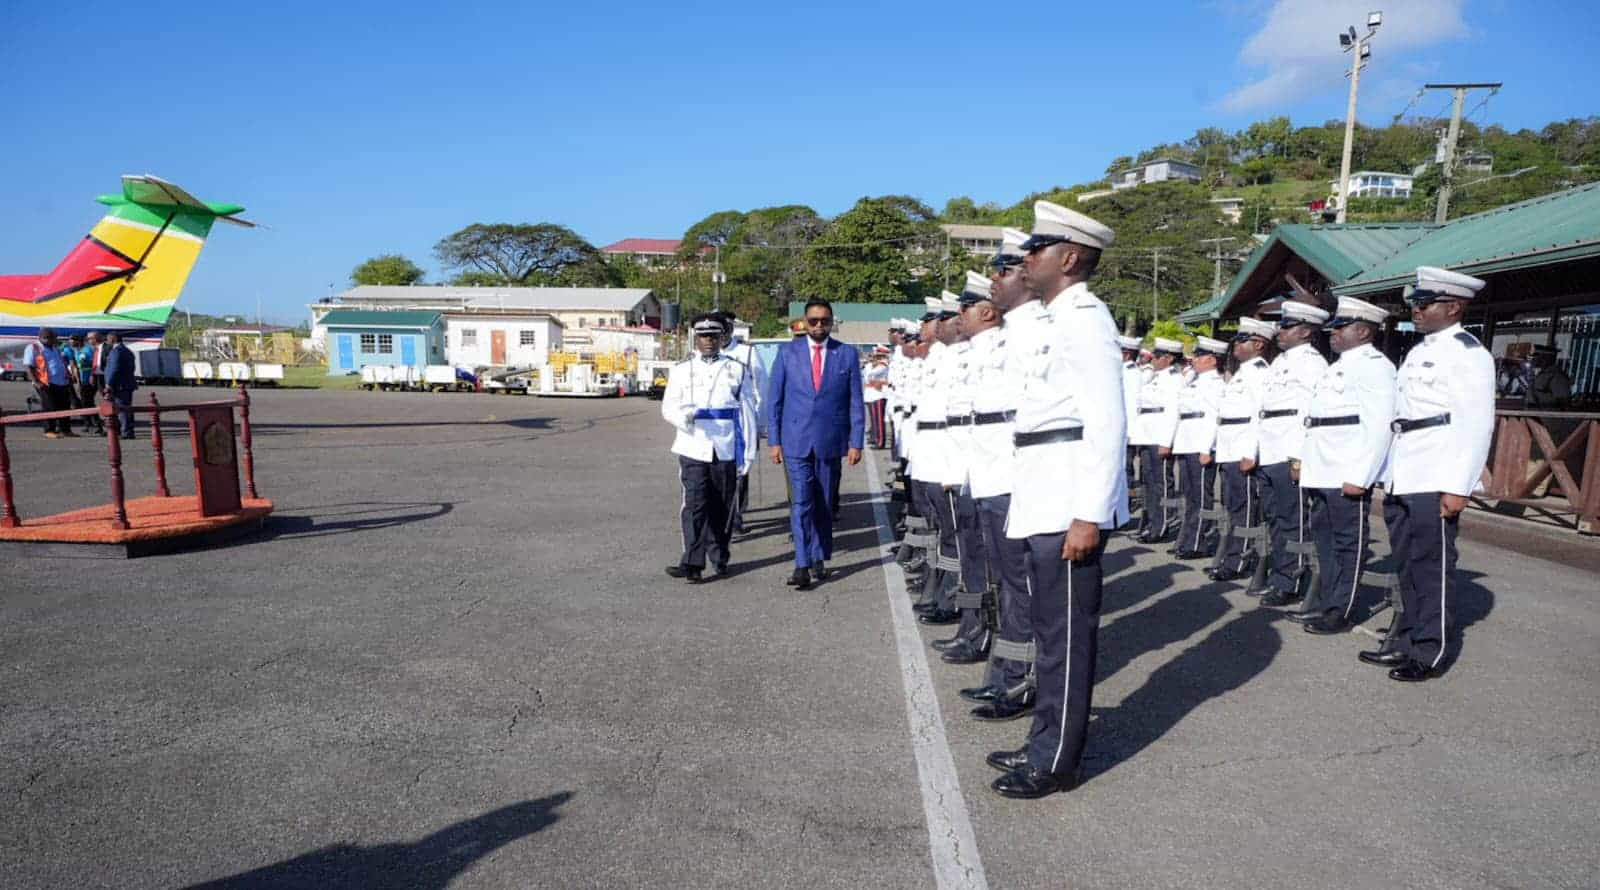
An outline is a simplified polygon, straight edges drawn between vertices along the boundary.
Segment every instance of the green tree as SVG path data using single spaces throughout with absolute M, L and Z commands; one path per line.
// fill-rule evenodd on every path
M 897 198 L 861 198 L 852 208 L 836 218 L 805 252 L 804 266 L 797 279 L 799 294 L 853 302 L 903 302 L 921 297 L 924 287 L 913 275 L 907 255 L 928 255 L 927 236 L 906 210 L 916 208 Z
M 442 239 L 435 245 L 434 254 L 445 268 L 459 270 L 458 281 L 470 273 L 473 280 L 497 286 L 598 285 L 614 283 L 613 269 L 598 249 L 568 228 L 550 223 L 528 224 L 487 224 L 475 223 Z
M 424 277 L 424 270 L 407 258 L 399 254 L 385 254 L 370 258 L 354 268 L 349 277 L 353 285 L 412 285 L 420 283 Z

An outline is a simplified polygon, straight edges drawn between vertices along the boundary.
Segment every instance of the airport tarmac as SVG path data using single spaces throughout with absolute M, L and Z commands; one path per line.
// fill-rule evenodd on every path
M 884 493 L 865 466 L 847 472 L 833 579 L 803 594 L 782 585 L 790 565 L 782 475 L 766 464 L 753 484 L 750 533 L 735 542 L 734 577 L 691 588 L 661 573 L 677 556 L 680 489 L 657 402 L 263 389 L 253 392 L 257 482 L 278 509 L 262 536 L 224 548 L 130 561 L 0 558 L 0 888 L 562 887 L 1593 887 L 1600 867 L 1594 831 L 1600 786 L 1600 609 L 1594 574 L 1477 542 L 1462 545 L 1459 659 L 1440 681 L 1400 685 L 1354 659 L 1366 636 L 1312 637 L 1227 585 L 1121 535 L 1110 544 L 1095 705 L 1082 788 L 1035 803 L 994 797 L 983 754 L 1020 743 L 1027 723 L 975 724 L 956 694 L 980 669 L 943 665 L 923 643 L 943 634 L 906 625 L 908 602 L 884 564 L 877 521 Z M 107 499 L 104 439 L 45 441 L 31 428 L 8 434 L 18 505 L 31 516 Z M 188 493 L 186 435 L 168 418 L 169 473 L 175 493 Z M 127 449 L 129 495 L 152 488 L 148 438 Z M 0 406 L 20 408 L 25 386 L 0 383 Z M 207 396 L 207 390 L 161 390 L 167 404 Z

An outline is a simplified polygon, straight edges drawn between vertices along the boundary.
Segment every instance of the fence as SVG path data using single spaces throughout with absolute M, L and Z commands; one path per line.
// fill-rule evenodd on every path
M 1484 495 L 1504 503 L 1550 509 L 1555 500 L 1565 501 L 1566 509 L 1574 515 L 1578 531 L 1589 534 L 1600 532 L 1600 413 L 1566 413 L 1516 410 L 1499 410 L 1492 447 L 1484 482 Z

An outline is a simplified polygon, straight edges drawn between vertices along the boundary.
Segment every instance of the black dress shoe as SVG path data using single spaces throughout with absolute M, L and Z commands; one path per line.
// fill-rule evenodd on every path
M 1321 613 L 1313 613 L 1293 611 L 1285 613 L 1284 617 L 1292 622 L 1304 624 L 1305 623 L 1319 619 Z
M 1404 663 L 1388 672 L 1389 678 L 1400 682 L 1421 682 L 1439 675 L 1438 671 L 1417 661 L 1408 659 Z
M 1327 613 L 1315 619 L 1303 622 L 1303 630 L 1308 633 L 1316 635 L 1332 635 L 1344 633 L 1350 629 L 1351 625 L 1340 613 Z
M 1404 654 L 1395 650 L 1380 650 L 1361 651 L 1357 656 L 1361 662 L 1375 666 L 1393 668 L 1405 664 L 1408 660 Z
M 1243 574 L 1223 569 L 1219 569 L 1209 573 L 1212 580 L 1220 582 L 1227 582 L 1237 580 L 1245 576 Z
M 1288 593 L 1276 590 L 1272 590 L 1264 595 L 1261 600 L 1261 605 L 1277 608 L 1293 604 L 1300 601 L 1303 597 L 1294 593 Z
M 1002 772 L 1009 773 L 1027 767 L 1026 746 L 1015 750 L 1007 751 L 998 751 L 990 753 L 986 758 L 986 763 L 992 767 Z
M 698 567 L 680 564 L 667 567 L 664 572 L 670 577 L 688 580 L 692 582 L 701 580 L 703 569 Z
M 937 610 L 937 604 L 933 601 L 919 602 L 913 604 L 912 610 L 915 615 L 921 616 Z
M 1014 699 L 999 699 L 974 709 L 970 713 L 973 718 L 986 722 L 1002 722 L 1014 720 L 1032 713 L 1034 709 L 1034 696 L 1030 693 Z
M 939 639 L 932 641 L 930 645 L 935 651 L 944 652 L 964 642 L 964 638 L 959 634 L 946 639 Z
M 812 582 L 816 584 L 822 583 L 830 574 L 824 563 L 819 561 L 810 566 L 810 573 Z
M 988 646 L 979 647 L 969 640 L 964 640 L 944 651 L 941 658 L 945 663 L 962 665 L 967 664 L 978 664 L 988 661 Z
M 730 573 L 729 565 L 725 562 L 715 563 L 713 567 L 715 575 L 719 577 L 727 577 Z
M 1062 777 L 1030 766 L 1026 766 L 1001 776 L 991 784 L 991 788 L 1001 796 L 1014 799 L 1038 799 L 1054 793 L 1071 790 L 1077 784 L 1069 777 Z
M 980 703 L 996 701 L 1004 696 L 1005 690 L 997 686 L 986 685 L 963 689 L 958 692 L 960 697 L 969 701 Z
M 794 587 L 798 590 L 802 591 L 810 589 L 812 585 L 811 576 L 809 570 L 805 568 L 797 568 L 786 582 L 790 586 Z
M 960 612 L 954 609 L 948 610 L 936 608 L 916 617 L 919 623 L 932 626 L 940 626 L 958 623 L 960 619 Z

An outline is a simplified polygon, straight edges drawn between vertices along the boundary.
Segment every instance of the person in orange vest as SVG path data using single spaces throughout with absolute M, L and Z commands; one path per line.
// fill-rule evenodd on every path
M 66 360 L 57 345 L 57 336 L 51 328 L 40 328 L 36 341 L 25 348 L 24 357 L 27 375 L 39 396 L 44 412 L 64 411 L 70 409 L 70 378 Z M 76 437 L 67 418 L 45 420 L 45 438 Z

